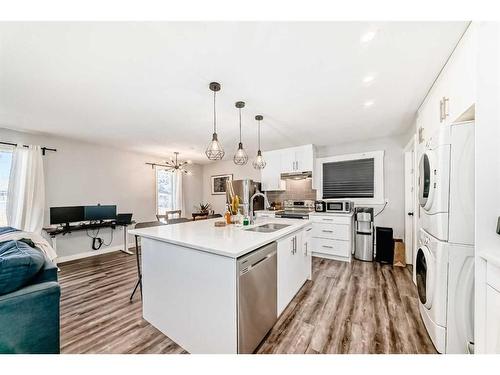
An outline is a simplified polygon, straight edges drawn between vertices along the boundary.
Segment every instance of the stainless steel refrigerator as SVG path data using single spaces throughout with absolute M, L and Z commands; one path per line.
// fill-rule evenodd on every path
M 251 179 L 243 179 L 237 180 L 227 181 L 226 186 L 226 195 L 227 203 L 231 204 L 233 196 L 237 195 L 240 200 L 240 205 L 242 208 L 242 212 L 245 216 L 249 214 L 250 203 L 250 199 L 257 191 L 261 191 L 261 183 L 254 181 Z M 253 207 L 254 211 L 264 209 L 264 200 L 262 196 L 257 196 L 259 197 L 254 198 Z

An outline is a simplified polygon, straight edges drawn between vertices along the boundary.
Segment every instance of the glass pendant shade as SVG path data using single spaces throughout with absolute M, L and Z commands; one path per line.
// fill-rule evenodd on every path
M 206 155 L 209 160 L 214 160 L 212 161 L 220 160 L 224 157 L 225 153 L 221 145 L 218 140 L 217 135 L 216 133 L 213 133 L 213 137 L 205 152 Z
M 236 153 L 235 154 L 233 158 L 234 163 L 237 165 L 245 165 L 248 161 L 248 156 L 246 152 L 243 148 L 243 146 L 241 142 L 240 142 Z
M 266 165 L 266 162 L 263 157 L 260 150 L 258 150 L 257 156 L 254 160 L 253 163 L 253 167 L 256 169 L 264 169 Z
M 213 123 L 214 129 L 212 139 L 205 152 L 208 159 L 213 161 L 220 160 L 223 158 L 225 154 L 221 144 L 219 143 L 216 130 L 216 93 L 221 90 L 221 85 L 217 82 L 210 82 L 209 89 L 214 92 L 213 101 Z

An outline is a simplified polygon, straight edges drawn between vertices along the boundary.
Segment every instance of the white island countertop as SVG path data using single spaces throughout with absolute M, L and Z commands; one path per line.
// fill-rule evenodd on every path
M 202 220 L 154 227 L 128 230 L 129 235 L 130 234 L 187 247 L 219 255 L 233 258 L 237 258 L 244 255 L 269 243 L 273 242 L 310 224 L 311 220 L 299 219 L 265 218 L 257 219 L 253 225 L 244 227 L 233 225 L 227 225 L 224 227 L 215 227 L 215 221 L 221 221 L 222 217 L 216 219 Z M 289 224 L 288 227 L 270 233 L 256 232 L 245 230 L 252 227 L 265 224 L 268 223 L 276 223 Z

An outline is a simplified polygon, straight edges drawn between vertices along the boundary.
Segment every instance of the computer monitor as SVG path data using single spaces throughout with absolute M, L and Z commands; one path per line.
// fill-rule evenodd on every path
M 93 206 L 84 206 L 84 216 L 86 221 L 98 221 L 116 219 L 116 205 L 97 205 Z
M 85 220 L 84 215 L 84 206 L 68 206 L 66 207 L 50 207 L 50 224 L 67 224 L 75 222 L 80 222 Z

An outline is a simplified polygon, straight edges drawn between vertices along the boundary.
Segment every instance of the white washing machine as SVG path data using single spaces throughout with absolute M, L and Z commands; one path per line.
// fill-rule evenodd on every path
M 421 227 L 438 239 L 454 243 L 472 245 L 474 244 L 474 122 L 464 122 L 441 127 L 427 142 L 419 163 L 419 187 L 420 219 Z
M 474 247 L 469 245 L 452 244 L 438 239 L 421 229 L 419 234 L 419 247 L 417 252 L 416 261 L 417 288 L 420 302 L 419 307 L 425 326 L 438 352 L 443 353 L 468 353 L 470 345 L 473 341 L 474 301 Z

